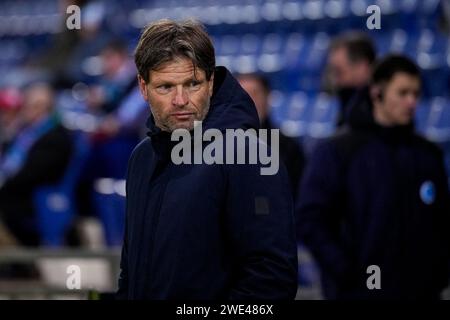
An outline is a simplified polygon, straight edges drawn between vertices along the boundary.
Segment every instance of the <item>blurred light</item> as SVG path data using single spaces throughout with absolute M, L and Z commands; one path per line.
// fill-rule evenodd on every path
M 430 29 L 426 29 L 422 31 L 418 42 L 418 51 L 420 51 L 425 52 L 430 50 L 432 46 L 434 39 L 434 34 Z
M 320 19 L 323 18 L 323 10 L 322 12 L 323 5 L 323 1 L 319 0 L 310 1 L 312 0 L 308 1 L 304 4 L 304 16 L 309 19 L 314 20 Z
M 186 13 L 183 15 L 187 18 L 184 19 L 193 19 L 201 21 L 201 14 L 202 8 L 201 8 L 197 6 L 194 7 L 186 8 Z
M 227 6 L 223 7 L 222 14 L 222 22 L 229 24 L 236 24 L 240 22 L 240 7 L 233 5 L 229 5 L 231 6 Z
M 235 58 L 234 63 L 235 67 L 234 69 L 239 73 L 251 73 L 256 71 L 257 70 L 255 57 L 251 55 L 243 55 Z
M 434 69 L 439 67 L 439 59 L 438 55 L 433 55 L 428 53 L 422 52 L 418 54 L 417 61 L 419 65 L 422 69 Z
M 96 130 L 98 122 L 96 118 L 94 116 L 87 114 L 78 114 L 76 118 L 74 120 L 75 127 L 83 131 L 88 132 L 92 132 Z
M 258 61 L 258 66 L 261 71 L 266 72 L 275 72 L 281 70 L 283 65 L 282 66 L 282 61 L 281 57 L 277 54 L 264 54 L 262 55 L 261 55 Z
M 133 11 L 132 11 L 129 16 L 129 23 L 134 27 L 139 29 L 143 27 L 145 25 L 146 15 L 146 10 L 142 9 L 138 9 Z
M 175 20 L 183 20 L 188 18 L 189 13 L 188 8 L 182 7 L 176 7 L 174 8 L 165 8 L 164 11 L 165 9 L 164 17 Z
M 57 212 L 59 212 L 66 211 L 69 207 L 69 201 L 67 197 L 62 194 L 57 193 L 53 193 L 47 197 L 47 206 L 53 210 Z
M 284 134 L 290 137 L 297 137 L 303 134 L 304 130 L 304 124 L 300 121 L 288 120 L 284 120 L 281 124 L 280 129 L 283 133 Z
M 217 56 L 216 59 L 216 64 L 219 66 L 224 66 L 229 69 L 230 72 L 233 72 L 234 70 L 232 64 L 232 56 Z
M 277 90 L 272 90 L 269 97 L 269 105 L 274 109 L 281 108 L 283 107 L 284 99 L 284 95 L 281 91 Z
M 396 29 L 393 33 L 393 34 L 390 51 L 395 52 L 399 52 L 399 53 L 403 52 L 407 42 L 407 34 L 404 30 L 400 29 Z
M 292 93 L 291 99 L 289 105 L 289 117 L 292 118 L 298 118 L 303 114 L 307 104 L 307 100 L 308 100 L 307 96 L 304 92 L 300 91 L 298 91 L 293 94 Z
M 204 13 L 202 16 L 205 24 L 214 25 L 220 24 L 220 17 L 221 13 L 220 11 L 220 7 L 216 6 L 212 6 L 205 8 Z
M 301 8 L 301 4 L 297 2 L 288 2 L 284 4 L 282 9 L 283 17 L 288 20 L 292 20 L 293 21 L 302 19 L 303 15 L 302 14 Z
M 270 21 L 276 21 L 281 19 L 281 10 L 280 3 L 276 2 L 266 2 L 261 8 L 261 15 L 265 20 Z
M 90 76 L 98 76 L 102 74 L 103 72 L 102 60 L 101 57 L 97 56 L 87 57 L 82 63 L 82 66 L 81 66 L 84 73 Z
M 260 21 L 260 17 L 257 6 L 253 5 L 246 5 L 241 8 L 241 20 L 245 23 L 250 24 L 257 23 Z
M 94 190 L 99 193 L 103 194 L 110 195 L 115 193 L 115 187 L 114 189 L 115 183 L 114 179 L 110 178 L 99 178 L 101 179 L 97 179 L 94 183 Z
M 87 99 L 89 92 L 88 93 L 89 88 L 86 84 L 82 82 L 77 82 L 72 88 L 72 95 L 75 100 L 79 101 L 83 101 Z
M 117 194 L 121 196 L 126 197 L 126 180 L 122 180 L 124 179 L 115 181 L 114 186 L 114 190 Z
M 339 18 L 343 16 L 344 14 L 344 5 L 343 1 L 339 0 L 331 0 L 326 3 L 324 10 L 326 15 L 332 18 Z
M 350 7 L 351 10 L 354 15 L 359 16 L 365 16 L 367 13 L 367 5 L 366 1 L 362 0 L 352 0 Z

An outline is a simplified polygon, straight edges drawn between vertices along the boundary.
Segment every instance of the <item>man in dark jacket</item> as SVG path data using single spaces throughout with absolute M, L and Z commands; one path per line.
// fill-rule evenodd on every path
M 213 129 L 222 132 L 226 130 L 259 128 L 258 116 L 250 98 L 225 68 L 215 66 L 214 49 L 208 35 L 199 24 L 192 22 L 175 23 L 166 19 L 150 24 L 143 32 L 135 53 L 135 60 L 139 74 L 138 79 L 143 97 L 149 102 L 152 115 L 148 119 L 149 136 L 136 147 L 129 161 L 127 181 L 127 212 L 125 236 L 122 253 L 118 298 L 133 299 L 293 299 L 296 293 L 297 277 L 296 241 L 293 219 L 292 197 L 284 167 L 275 175 L 261 175 L 259 164 L 175 164 L 173 160 L 173 133 L 184 129 L 189 134 L 196 129 L 194 121 L 202 121 L 203 130 Z
M 375 68 L 370 89 L 360 96 L 350 117 L 350 126 L 319 145 L 307 167 L 301 186 L 297 223 L 299 235 L 312 252 L 321 268 L 323 292 L 327 299 L 437 299 L 449 281 L 450 227 L 449 195 L 442 154 L 438 147 L 414 133 L 413 119 L 420 89 L 420 78 L 419 71 L 413 62 L 401 56 L 389 56 L 382 60 Z
M 330 46 L 327 64 L 326 77 L 327 85 L 332 92 L 338 96 L 340 107 L 337 122 L 338 127 L 348 123 L 348 108 L 352 100 L 361 89 L 368 85 L 370 78 L 372 67 L 376 57 L 376 51 L 375 46 L 370 38 L 366 33 L 357 31 L 350 31 L 337 36 L 332 42 Z

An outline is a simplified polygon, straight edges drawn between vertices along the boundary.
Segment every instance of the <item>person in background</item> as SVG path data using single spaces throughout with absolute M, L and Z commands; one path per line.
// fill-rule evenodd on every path
M 348 105 L 358 91 L 368 85 L 370 78 L 372 66 L 376 58 L 376 50 L 372 41 L 365 33 L 357 31 L 349 31 L 336 37 L 332 42 L 330 46 L 327 65 L 326 76 L 326 88 L 338 97 L 340 104 L 340 109 L 338 114 L 337 125 L 339 127 L 347 123 Z
M 240 74 L 236 77 L 238 81 L 243 88 L 250 96 L 254 102 L 261 125 L 261 129 L 274 129 L 275 127 L 270 118 L 270 95 L 271 89 L 270 84 L 267 78 L 260 74 L 252 73 L 254 74 Z M 303 151 L 299 143 L 294 139 L 285 135 L 280 131 L 279 150 L 281 159 L 285 164 L 288 172 L 293 196 L 295 201 L 297 195 L 298 187 L 305 162 Z
M 351 113 L 349 117 L 349 126 L 332 137 L 319 144 L 308 163 L 300 189 L 300 198 L 297 210 L 297 224 L 298 236 L 312 252 L 321 269 L 324 296 L 328 299 L 438 299 L 449 281 L 450 233 L 450 211 L 449 194 L 442 152 L 438 147 L 415 133 L 413 121 L 421 86 L 420 73 L 416 65 L 406 57 L 393 55 L 384 58 L 375 66 L 369 89 L 359 93 L 362 97 L 357 99 L 359 112 Z
M 23 105 L 18 115 L 19 127 L 16 134 L 5 147 L 0 157 L 0 218 L 5 226 L 14 237 L 19 245 L 32 246 L 40 245 L 39 233 L 36 226 L 36 218 L 34 214 L 33 192 L 41 186 L 58 182 L 63 176 L 72 154 L 72 143 L 69 133 L 61 126 L 59 118 L 55 113 L 54 104 L 54 93 L 50 85 L 45 83 L 33 83 L 24 90 L 24 98 Z

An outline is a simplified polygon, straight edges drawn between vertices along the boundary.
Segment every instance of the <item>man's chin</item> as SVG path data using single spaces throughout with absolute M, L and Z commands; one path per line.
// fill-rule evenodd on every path
M 184 121 L 186 122 L 182 122 L 172 125 L 171 127 L 171 131 L 173 131 L 177 129 L 185 129 L 189 131 L 193 130 L 194 126 L 194 125 L 193 121 Z

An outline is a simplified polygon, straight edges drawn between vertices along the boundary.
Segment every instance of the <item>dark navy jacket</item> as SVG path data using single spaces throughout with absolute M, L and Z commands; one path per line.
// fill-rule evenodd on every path
M 297 279 L 297 264 L 295 230 L 293 216 L 292 198 L 285 169 L 281 167 L 278 174 L 270 176 L 260 176 L 259 165 L 173 164 L 170 158 L 171 148 L 175 142 L 170 142 L 170 135 L 158 129 L 151 117 L 148 125 L 150 130 L 149 136 L 136 147 L 129 161 L 127 184 L 127 211 L 125 239 L 123 244 L 118 297 L 128 299 L 291 299 L 295 298 Z M 209 112 L 203 123 L 203 129 L 216 128 L 220 130 L 258 128 L 259 124 L 255 107 L 249 97 L 225 68 L 219 66 L 215 71 L 214 89 Z
M 297 210 L 297 229 L 299 237 L 309 248 L 320 266 L 325 297 L 331 299 L 375 298 L 396 299 L 437 298 L 449 280 L 450 228 L 450 212 L 447 180 L 441 152 L 438 147 L 414 133 L 412 125 L 403 127 L 385 128 L 376 125 L 372 117 L 372 108 L 367 98 L 361 99 L 355 113 L 350 119 L 350 125 L 335 136 L 321 143 L 314 152 L 302 180 L 300 191 L 301 198 Z M 380 267 L 381 290 L 368 290 L 366 281 L 373 273 L 368 274 L 367 268 L 372 265 Z

